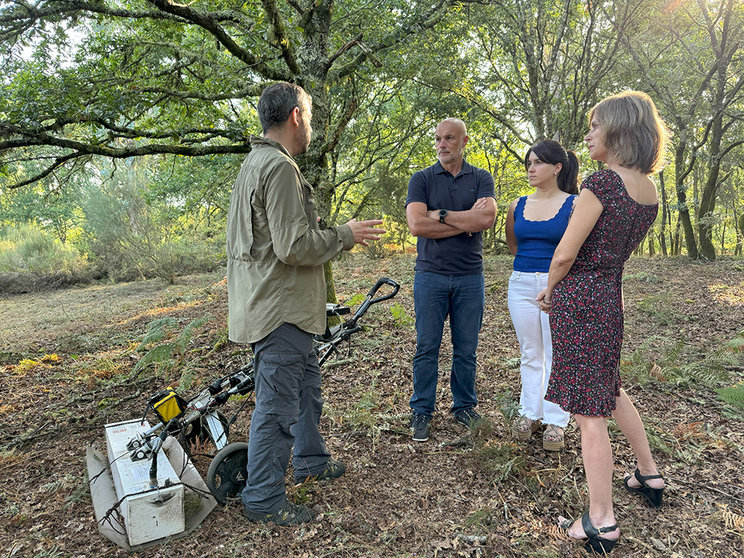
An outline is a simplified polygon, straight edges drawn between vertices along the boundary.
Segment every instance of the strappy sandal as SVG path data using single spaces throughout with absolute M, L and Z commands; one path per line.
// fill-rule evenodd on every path
M 624 478 L 624 485 L 629 492 L 643 496 L 651 507 L 657 508 L 661 506 L 664 488 L 653 488 L 647 485 L 646 481 L 653 479 L 663 479 L 662 475 L 651 475 L 645 476 L 641 475 L 639 469 L 636 469 L 633 475 L 640 484 L 639 487 L 630 486 L 628 482 L 631 477 L 630 474 Z
M 614 547 L 617 543 L 619 539 L 607 539 L 600 536 L 602 534 L 611 532 L 617 529 L 617 524 L 609 526 L 597 528 L 591 523 L 588 510 L 581 517 L 582 526 L 587 538 L 577 540 L 585 540 L 585 549 L 601 555 L 605 555 L 611 552 Z M 571 538 L 568 534 L 568 530 L 576 520 L 566 520 L 558 526 L 565 531 L 565 534 Z
M 529 440 L 533 433 L 537 431 L 540 425 L 540 421 L 530 419 L 525 416 L 521 416 L 514 426 L 514 430 L 518 439 L 522 441 Z
M 565 445 L 565 432 L 563 428 L 556 425 L 548 425 L 545 430 L 543 436 L 543 449 L 547 451 L 560 451 L 564 449 Z

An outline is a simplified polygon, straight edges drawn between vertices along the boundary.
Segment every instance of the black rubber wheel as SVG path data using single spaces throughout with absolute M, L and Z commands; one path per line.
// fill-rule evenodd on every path
M 244 442 L 233 442 L 221 449 L 215 456 L 207 472 L 207 486 L 219 504 L 223 505 L 241 500 L 239 495 L 245 487 L 248 443 Z
M 194 421 L 181 431 L 177 438 L 182 447 L 188 452 L 193 446 L 204 447 L 207 443 L 211 443 L 215 447 L 209 451 L 210 454 L 216 450 L 216 446 L 207 425 L 207 420 L 205 416 L 201 416 L 198 421 Z M 223 414 L 218 411 L 217 414 L 225 432 L 226 442 L 229 434 L 229 421 Z

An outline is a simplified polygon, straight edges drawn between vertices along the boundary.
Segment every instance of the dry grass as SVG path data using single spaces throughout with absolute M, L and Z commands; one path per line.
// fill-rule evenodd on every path
M 372 310 L 365 321 L 368 331 L 354 339 L 352 354 L 324 370 L 325 415 L 320 423 L 331 454 L 349 464 L 348 473 L 336 481 L 289 488 L 292 496 L 311 505 L 320 516 L 315 522 L 297 529 L 247 524 L 236 507 L 215 510 L 195 534 L 134 555 L 145 557 L 195 556 L 420 557 L 491 556 L 582 557 L 581 547 L 564 539 L 552 527 L 558 514 L 579 516 L 587 502 L 577 429 L 567 429 L 567 449 L 559 454 L 544 453 L 537 437 L 515 446 L 508 430 L 519 392 L 518 348 L 505 303 L 510 260 L 503 258 L 488 259 L 486 275 L 487 305 L 479 352 L 478 385 L 481 411 L 492 429 L 469 441 L 447 413 L 450 401 L 447 373 L 452 350 L 442 347 L 439 410 L 434 416 L 432 442 L 413 445 L 406 423 L 415 337 L 411 324 L 413 263 L 410 257 L 373 261 L 356 256 L 336 265 L 337 288 L 343 301 L 365 292 L 378 276 L 387 275 L 402 283 L 397 299 Z M 83 471 L 84 446 L 101 437 L 103 423 L 140 416 L 149 395 L 179 381 L 180 370 L 154 369 L 132 376 L 147 325 L 157 318 L 173 318 L 181 330 L 194 319 L 209 315 L 211 320 L 196 332 L 183 358 L 193 374 L 194 389 L 245 359 L 244 348 L 225 342 L 226 314 L 225 286 L 219 275 L 183 278 L 172 286 L 153 281 L 0 297 L 0 392 L 0 547 L 6 556 L 52 557 L 127 556 L 97 533 Z M 615 455 L 616 511 L 623 535 L 614 555 L 629 557 L 725 557 L 744 554 L 744 485 L 740 475 L 744 452 L 744 421 L 736 409 L 723 403 L 712 388 L 689 377 L 704 373 L 711 356 L 723 350 L 744 325 L 744 266 L 732 260 L 703 265 L 683 260 L 631 260 L 625 285 L 626 321 L 625 386 L 641 411 L 669 488 L 662 510 L 650 510 L 618 486 L 623 474 L 635 466 L 629 448 L 615 427 L 611 429 Z M 717 365 L 736 382 L 744 375 L 743 353 L 731 350 Z M 231 429 L 231 441 L 243 440 L 248 431 L 250 404 Z M 203 475 L 210 461 L 201 458 L 196 465 Z M 639 303 L 659 299 L 664 305 Z

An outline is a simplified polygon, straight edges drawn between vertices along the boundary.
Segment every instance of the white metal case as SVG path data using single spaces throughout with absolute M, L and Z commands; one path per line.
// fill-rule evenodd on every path
M 123 518 L 129 543 L 133 546 L 177 534 L 185 530 L 184 503 L 184 487 L 163 451 L 159 451 L 157 457 L 157 474 L 158 488 L 151 489 L 149 479 L 151 459 L 132 461 L 127 446 L 128 442 L 151 427 L 146 421 L 133 420 L 116 423 L 106 424 L 105 428 L 109 462 L 117 498 L 121 501 L 119 510 Z

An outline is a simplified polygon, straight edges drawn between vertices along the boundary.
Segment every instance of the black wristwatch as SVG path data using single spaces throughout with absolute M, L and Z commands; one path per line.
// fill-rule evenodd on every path
M 439 216 L 439 222 L 446 225 L 445 220 L 446 215 L 447 217 L 448 211 L 444 209 L 440 209 L 438 214 Z

